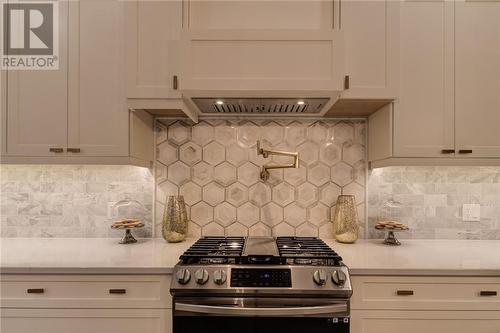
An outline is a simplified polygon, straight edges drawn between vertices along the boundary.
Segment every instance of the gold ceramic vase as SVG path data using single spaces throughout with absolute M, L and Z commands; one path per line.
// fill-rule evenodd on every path
M 355 201 L 355 197 L 352 195 L 340 195 L 338 198 L 335 210 L 333 221 L 333 226 L 335 239 L 339 242 L 344 243 L 353 243 L 358 239 L 359 228 Z
M 165 208 L 162 225 L 162 233 L 163 237 L 166 241 L 174 243 L 183 241 L 186 237 L 188 229 L 188 225 L 186 209 L 184 200 L 183 196 L 175 196 L 171 195 L 173 196 L 169 196 Z

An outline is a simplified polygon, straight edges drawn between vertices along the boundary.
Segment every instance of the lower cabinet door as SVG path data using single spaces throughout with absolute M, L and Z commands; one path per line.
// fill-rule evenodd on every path
M 389 311 L 367 310 L 353 310 L 351 313 L 351 333 L 423 333 L 496 333 L 500 332 L 500 311 Z
M 155 333 L 170 333 L 172 330 L 171 309 L 1 309 L 1 322 L 0 331 L 3 333 L 29 333 L 33 332 L 42 333 L 132 333 L 142 332 Z

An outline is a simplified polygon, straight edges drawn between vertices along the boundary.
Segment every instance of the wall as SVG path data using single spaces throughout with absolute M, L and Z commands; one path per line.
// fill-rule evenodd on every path
M 324 238 L 333 238 L 330 217 L 338 195 L 342 193 L 356 195 L 360 220 L 364 222 L 366 165 L 365 142 L 365 121 L 307 120 L 261 120 L 228 120 L 202 121 L 195 125 L 186 121 L 164 120 L 157 122 L 156 211 L 156 235 L 161 237 L 161 221 L 167 195 L 178 194 L 184 195 L 190 220 L 189 229 L 191 236 L 210 235 L 283 235 L 320 236 Z M 264 159 L 256 153 L 256 141 L 260 139 L 263 147 L 288 151 L 298 151 L 301 160 L 299 169 L 271 170 L 271 179 L 264 183 L 259 179 L 260 166 L 266 163 L 290 163 L 291 158 L 275 157 Z
M 151 237 L 152 233 L 151 211 L 154 185 L 152 173 L 148 169 L 130 166 L 65 165 L 1 165 L 0 169 L 1 203 L 1 237 L 120 237 L 124 232 L 109 229 L 111 222 L 107 217 L 108 202 L 114 202 L 124 199 L 138 200 L 146 209 L 138 214 L 146 224 L 144 228 L 134 231 L 135 236 Z
M 383 235 L 373 228 L 385 200 L 391 199 L 403 203 L 405 207 L 401 213 L 403 222 L 407 223 L 412 231 L 399 234 L 401 238 L 476 239 L 500 239 L 500 167 L 389 167 L 371 171 L 368 183 L 369 190 L 368 205 L 368 229 L 370 238 L 377 238 Z M 462 222 L 462 205 L 466 203 L 477 203 L 481 205 L 481 222 Z
M 156 170 L 156 235 L 161 237 L 160 228 L 166 194 L 183 193 L 189 203 L 187 212 L 196 214 L 190 224 L 191 236 L 248 234 L 255 235 L 278 234 L 318 235 L 325 238 L 332 238 L 330 218 L 337 195 L 342 192 L 355 194 L 358 199 L 358 211 L 361 224 L 365 227 L 363 202 L 365 178 L 364 145 L 365 127 L 363 122 L 324 120 L 319 122 L 307 121 L 234 121 L 202 122 L 196 125 L 182 121 L 165 121 L 157 124 L 158 160 Z M 128 198 L 140 201 L 148 211 L 143 217 L 147 227 L 134 232 L 137 236 L 152 237 L 151 213 L 154 184 L 151 170 L 132 166 L 60 165 L 0 165 L 0 232 L 2 237 L 119 237 L 122 232 L 111 231 L 107 211 L 108 203 Z M 385 201 L 392 198 L 403 203 L 402 218 L 411 228 L 411 232 L 401 233 L 400 238 L 500 239 L 500 167 L 390 167 L 370 171 L 368 179 L 369 196 L 367 202 L 368 217 L 367 238 L 381 238 L 383 234 L 373 229 Z M 258 177 L 259 166 L 277 159 L 265 160 L 256 156 L 254 142 L 260 137 L 264 146 L 288 150 L 300 150 L 303 159 L 300 170 L 271 171 L 272 178 L 269 184 L 262 184 Z M 481 203 L 481 222 L 462 222 L 462 203 Z M 363 227 L 361 237 L 365 236 Z

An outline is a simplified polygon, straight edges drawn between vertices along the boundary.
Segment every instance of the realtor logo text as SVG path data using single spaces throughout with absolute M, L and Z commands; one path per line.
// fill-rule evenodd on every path
M 18 1 L 20 2 L 2 3 L 2 35 L 1 68 L 11 70 L 54 70 L 58 68 L 58 3 L 51 1 L 39 1 L 35 2 L 27 1 Z

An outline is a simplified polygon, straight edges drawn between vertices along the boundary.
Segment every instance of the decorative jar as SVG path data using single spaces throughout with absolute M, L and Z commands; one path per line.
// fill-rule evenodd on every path
M 351 195 L 340 195 L 337 200 L 333 221 L 334 234 L 335 238 L 338 242 L 345 243 L 354 243 L 358 239 L 359 227 L 356 208 L 355 196 Z
M 164 239 L 169 242 L 173 243 L 182 241 L 186 239 L 188 228 L 188 222 L 187 217 L 186 208 L 183 196 L 169 196 L 165 208 L 162 225 L 162 234 Z

